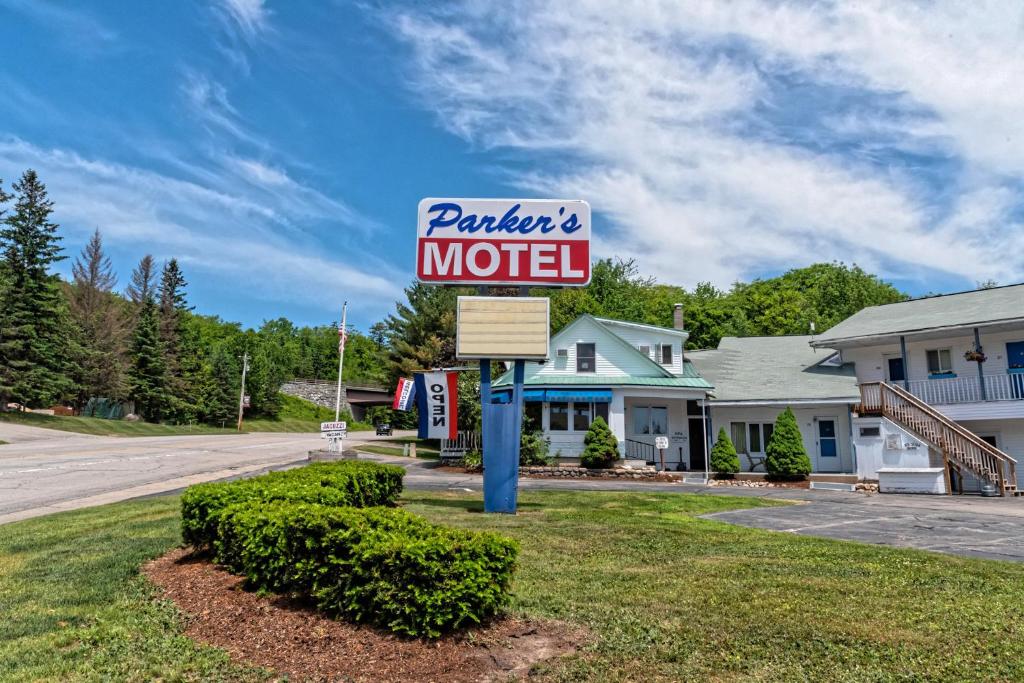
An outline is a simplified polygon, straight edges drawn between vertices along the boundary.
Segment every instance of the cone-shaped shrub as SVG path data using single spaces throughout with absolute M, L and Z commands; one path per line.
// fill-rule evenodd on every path
M 597 416 L 592 422 L 584 440 L 585 448 L 581 458 L 581 464 L 585 467 L 594 469 L 599 468 L 609 468 L 619 457 L 619 452 L 617 439 L 608 426 L 604 419 Z
M 811 473 L 811 463 L 804 446 L 802 437 L 795 416 L 789 407 L 778 416 L 771 438 L 766 448 L 766 470 L 770 476 L 782 478 L 801 478 Z
M 710 454 L 710 464 L 712 471 L 720 474 L 731 475 L 740 471 L 740 462 L 735 447 L 724 428 L 720 428 L 716 442 L 713 447 Z

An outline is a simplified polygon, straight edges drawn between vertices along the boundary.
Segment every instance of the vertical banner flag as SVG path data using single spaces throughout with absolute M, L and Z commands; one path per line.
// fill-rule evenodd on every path
M 415 398 L 419 413 L 419 438 L 442 439 L 457 439 L 457 372 L 428 372 L 415 374 Z
M 410 410 L 416 393 L 414 381 L 406 378 L 399 378 L 395 393 L 393 404 L 393 409 L 397 410 L 406 411 Z

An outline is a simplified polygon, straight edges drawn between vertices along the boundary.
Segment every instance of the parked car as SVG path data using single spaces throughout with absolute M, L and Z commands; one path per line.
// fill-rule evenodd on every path
M 388 423 L 381 423 L 376 425 L 376 435 L 381 436 L 392 436 L 392 426 Z

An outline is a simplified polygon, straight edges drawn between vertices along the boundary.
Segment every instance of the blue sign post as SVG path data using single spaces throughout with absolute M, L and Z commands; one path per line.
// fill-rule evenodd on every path
M 506 404 L 492 404 L 490 359 L 480 359 L 482 419 L 484 506 L 485 512 L 515 514 L 517 509 L 518 478 L 523 402 L 523 388 L 526 363 L 522 360 L 514 361 L 512 401 Z

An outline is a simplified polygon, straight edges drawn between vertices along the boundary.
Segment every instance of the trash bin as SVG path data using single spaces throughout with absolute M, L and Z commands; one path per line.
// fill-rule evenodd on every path
M 996 485 L 989 483 L 984 483 L 981 487 L 981 495 L 985 497 L 994 497 L 999 495 Z

